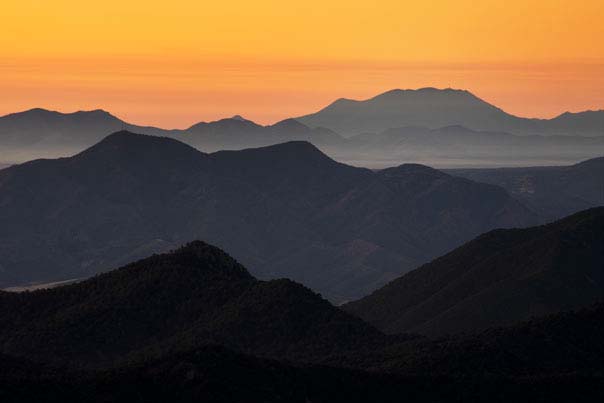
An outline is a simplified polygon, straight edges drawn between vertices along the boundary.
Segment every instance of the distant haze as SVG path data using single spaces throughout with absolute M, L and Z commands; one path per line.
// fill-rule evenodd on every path
M 604 110 L 562 114 L 552 119 L 528 119 L 511 114 L 466 90 L 424 88 L 416 90 L 391 90 L 364 100 L 337 99 L 315 113 L 283 120 L 272 125 L 261 125 L 240 115 L 209 122 L 201 121 L 181 130 L 168 130 L 155 127 L 133 125 L 104 110 L 82 111 L 68 114 L 37 108 L 0 117 L 0 163 L 13 164 L 37 158 L 53 158 L 72 155 L 97 142 L 109 134 L 125 128 L 137 133 L 175 138 L 205 152 L 259 147 L 297 140 L 310 142 L 335 159 L 352 165 L 373 168 L 383 168 L 408 163 L 419 163 L 442 168 L 554 165 L 567 165 L 604 155 Z

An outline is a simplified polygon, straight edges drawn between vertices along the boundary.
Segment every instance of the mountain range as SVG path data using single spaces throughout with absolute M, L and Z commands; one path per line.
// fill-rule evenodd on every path
M 394 90 L 365 101 L 339 100 L 318 113 L 263 126 L 238 116 L 211 122 L 201 122 L 184 129 L 167 130 L 130 124 L 102 110 L 84 111 L 67 114 L 40 109 L 33 109 L 0 117 L 0 164 L 14 164 L 37 158 L 53 158 L 75 154 L 96 143 L 112 132 L 126 130 L 149 135 L 172 137 L 195 147 L 204 152 L 265 146 L 294 140 L 309 141 L 339 161 L 374 168 L 382 168 L 406 162 L 414 162 L 443 167 L 553 165 L 572 163 L 604 154 L 604 111 L 590 111 L 573 114 L 567 113 L 550 120 L 526 119 L 512 116 L 481 100 L 467 91 L 427 89 L 416 90 Z
M 430 129 L 423 127 L 405 127 L 389 129 L 382 132 L 356 135 L 337 147 L 321 147 L 336 159 L 348 161 L 353 164 L 378 168 L 388 167 L 404 161 L 408 161 L 449 168 L 462 167 L 498 167 L 502 166 L 563 165 L 604 154 L 604 136 L 587 137 L 564 135 L 547 136 L 541 135 L 514 135 L 502 132 L 476 131 L 460 126 L 448 126 L 435 129 Z
M 458 401 L 492 402 L 495 395 L 499 401 L 596 401 L 603 397 L 601 388 L 604 352 L 602 347 L 604 307 L 600 305 L 531 320 L 505 328 L 494 328 L 476 333 L 432 339 L 418 336 L 388 336 L 331 304 L 304 287 L 288 280 L 258 281 L 225 252 L 198 240 L 170 253 L 152 256 L 79 283 L 26 293 L 0 293 L 0 396 L 5 401 L 29 400 L 44 401 L 169 401 L 335 402 L 400 401 L 401 397 L 413 402 Z M 601 221 L 602 211 L 591 210 L 568 220 Z M 576 232 L 576 246 L 592 238 L 588 231 Z
M 201 122 L 183 130 L 168 130 L 154 127 L 133 125 L 122 120 L 103 110 L 83 111 L 72 113 L 62 113 L 37 108 L 0 117 L 0 161 L 7 163 L 15 163 L 37 158 L 50 158 L 75 154 L 98 142 L 111 133 L 121 130 L 128 130 L 149 135 L 174 138 L 187 143 L 204 151 L 215 151 L 225 149 L 240 149 L 270 145 L 293 140 L 309 141 L 319 145 L 338 144 L 345 139 L 328 129 L 312 129 L 290 118 L 269 126 L 263 126 L 238 116 L 211 122 Z
M 336 302 L 354 299 L 366 294 L 396 277 L 492 228 L 527 226 L 537 222 L 537 217 L 499 187 L 459 178 L 425 166 L 409 164 L 379 171 L 352 167 L 332 160 L 308 142 L 292 142 L 261 148 L 205 154 L 174 139 L 118 132 L 73 157 L 50 160 L 38 160 L 0 170 L 0 283 L 3 287 L 86 277 L 121 265 L 154 252 L 164 251 L 195 239 L 204 239 L 228 250 L 262 279 L 285 277 L 301 282 Z
M 496 326 L 508 325 L 531 318 L 579 308 L 601 301 L 604 297 L 604 206 L 580 212 L 556 222 L 542 226 L 523 229 L 494 230 L 483 235 L 455 250 L 397 279 L 363 299 L 344 305 L 345 310 L 358 316 L 388 333 L 416 332 L 433 335 L 474 331 Z
M 554 220 L 587 208 L 604 205 L 604 157 L 592 159 L 568 166 L 485 169 L 469 169 L 447 170 L 450 174 L 463 177 L 480 182 L 493 184 L 504 188 L 515 198 L 519 200 L 546 221 Z
M 154 357 L 154 350 L 191 350 L 207 345 L 220 345 L 233 350 L 258 356 L 292 360 L 299 362 L 319 362 L 364 345 L 379 342 L 385 336 L 360 320 L 341 311 L 308 289 L 287 279 L 260 281 L 251 276 L 244 267 L 218 248 L 196 241 L 167 254 L 153 256 L 79 283 L 38 292 L 24 293 L 0 292 L 1 351 L 12 356 L 33 357 L 38 361 L 77 367 L 109 367 L 117 363 L 142 357 Z
M 469 129 L 481 131 L 496 131 L 522 135 L 533 134 L 554 134 L 600 136 L 604 134 L 604 110 L 575 113 L 567 112 L 552 119 L 530 119 L 514 116 L 484 101 L 468 91 L 452 89 L 423 88 L 416 90 L 405 90 L 395 89 L 366 100 L 339 99 L 316 113 L 296 118 L 301 122 L 311 127 L 326 127 L 346 135 L 380 132 L 392 128 L 415 126 L 433 129 L 455 125 L 463 126 Z

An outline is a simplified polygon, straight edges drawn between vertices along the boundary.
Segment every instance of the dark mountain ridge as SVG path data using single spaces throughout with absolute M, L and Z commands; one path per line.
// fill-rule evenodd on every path
M 357 165 L 381 168 L 398 164 L 403 161 L 450 167 L 459 166 L 517 166 L 550 163 L 556 164 L 573 162 L 594 157 L 604 152 L 604 111 L 588 111 L 577 113 L 565 113 L 553 119 L 527 119 L 513 116 L 484 101 L 467 91 L 448 89 L 425 88 L 417 90 L 393 90 L 364 101 L 340 99 L 317 113 L 294 119 L 286 119 L 273 125 L 263 126 L 238 116 L 211 122 L 200 122 L 188 128 L 170 130 L 129 124 L 102 110 L 65 113 L 36 109 L 0 117 L 0 163 L 13 164 L 37 158 L 52 158 L 74 154 L 94 144 L 110 133 L 121 129 L 151 135 L 173 137 L 206 152 L 266 146 L 293 140 L 309 141 L 339 160 Z M 466 127 L 467 131 L 440 130 L 448 126 Z
M 399 401 L 403 397 L 410 402 L 495 401 L 597 401 L 602 398 L 603 327 L 604 305 L 599 305 L 576 312 L 566 312 L 499 329 L 489 329 L 479 333 L 431 340 L 419 337 L 389 337 L 335 307 L 299 284 L 286 280 L 264 282 L 256 280 L 239 264 L 216 247 L 197 241 L 168 254 L 156 255 L 77 284 L 20 294 L 0 292 L 0 397 L 5 401 L 167 401 L 338 402 Z
M 521 201 L 547 221 L 554 220 L 585 209 L 604 205 L 604 157 L 592 159 L 568 166 L 513 168 L 447 170 L 450 174 L 470 179 L 479 182 L 488 183 L 499 186 L 507 190 L 512 196 Z
M 48 290 L 20 293 L 0 292 L 0 345 L 3 352 L 14 356 L 33 357 L 40 361 L 83 366 L 106 366 L 127 356 L 153 355 L 153 349 L 190 349 L 209 344 L 219 344 L 241 352 L 284 359 L 295 359 L 300 362 L 318 360 L 384 338 L 379 332 L 361 321 L 340 311 L 306 288 L 289 280 L 258 281 L 249 274 L 246 269 L 221 250 L 197 240 L 168 254 L 156 255 L 78 283 Z
M 547 225 L 523 229 L 494 230 L 481 236 L 457 249 L 397 279 L 363 299 L 344 305 L 345 310 L 358 316 L 387 333 L 416 332 L 433 335 L 478 330 L 494 326 L 508 325 L 532 317 L 576 309 L 604 299 L 604 208 L 593 208 Z
M 328 144 L 337 144 L 344 139 L 328 129 L 311 129 L 292 119 L 288 119 L 270 126 L 263 126 L 237 116 L 210 122 L 199 122 L 186 129 L 165 129 L 148 126 L 141 126 L 128 123 L 103 110 L 81 111 L 70 113 L 64 113 L 37 108 L 31 110 L 15 113 L 0 117 L 0 145 L 6 149 L 6 155 L 0 154 L 1 160 L 13 163 L 42 156 L 56 157 L 74 154 L 98 142 L 111 133 L 122 130 L 163 137 L 172 137 L 206 151 L 215 151 L 223 149 L 237 149 L 264 146 L 292 140 L 300 140 L 311 141 L 319 145 Z M 28 151 L 33 155 L 29 158 L 23 157 Z M 9 152 L 17 154 L 10 160 Z
M 365 294 L 400 274 L 492 228 L 531 225 L 535 217 L 500 188 L 451 176 L 426 167 L 410 170 L 403 167 L 377 172 L 336 163 L 308 142 L 292 142 L 256 149 L 205 154 L 173 139 L 146 136 L 120 132 L 108 137 L 97 145 L 73 157 L 54 160 L 40 160 L 0 170 L 0 283 L 3 287 L 86 277 L 155 252 L 161 252 L 200 237 L 228 249 L 256 275 L 264 279 L 286 277 L 302 282 L 335 301 L 348 300 Z

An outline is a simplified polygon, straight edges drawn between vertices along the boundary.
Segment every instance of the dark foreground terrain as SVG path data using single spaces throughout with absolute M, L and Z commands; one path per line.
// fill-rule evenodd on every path
M 3 401 L 176 402 L 200 401 L 221 402 L 350 402 L 396 401 L 424 402 L 597 401 L 604 398 L 603 386 L 604 378 L 604 305 L 597 305 L 535 319 L 505 327 L 435 338 L 407 334 L 387 335 L 333 305 L 306 288 L 289 280 L 258 281 L 226 253 L 202 242 L 194 242 L 171 253 L 153 256 L 82 282 L 52 289 L 21 293 L 0 292 L 0 397 Z
M 595 208 L 581 212 L 547 225 L 522 229 L 495 230 L 485 234 L 447 254 L 393 281 L 369 296 L 344 306 L 345 310 L 358 316 L 388 333 L 414 332 L 433 335 L 481 330 L 489 327 L 508 325 L 530 318 L 580 308 L 601 300 L 604 296 L 604 208 Z

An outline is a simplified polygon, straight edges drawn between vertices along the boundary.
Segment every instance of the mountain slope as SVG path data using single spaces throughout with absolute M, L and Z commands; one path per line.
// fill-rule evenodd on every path
M 483 235 L 448 254 L 403 276 L 363 299 L 348 304 L 343 308 L 389 333 L 412 332 L 435 334 L 476 330 L 492 326 L 506 325 L 535 316 L 558 312 L 588 305 L 604 298 L 604 207 L 585 211 L 548 225 L 524 229 L 496 230 Z
M 245 268 L 219 249 L 198 241 L 167 254 L 153 256 L 83 282 L 53 289 L 26 293 L 0 293 L 0 344 L 3 352 L 15 356 L 34 357 L 38 360 L 72 365 L 101 366 L 129 356 L 153 356 L 155 350 L 187 349 L 210 344 L 220 344 L 241 352 L 301 361 L 319 360 L 380 339 L 381 334 L 361 321 L 337 309 L 305 287 L 288 280 L 258 281 L 249 274 Z
M 339 402 L 400 401 L 401 397 L 413 402 L 456 401 L 492 402 L 495 395 L 501 401 L 601 401 L 604 305 L 576 312 L 567 312 L 501 329 L 490 329 L 480 333 L 431 340 L 419 337 L 386 337 L 368 325 L 338 309 L 300 285 L 285 280 L 262 282 L 253 278 L 242 266 L 218 249 L 198 241 L 168 254 L 153 256 L 83 282 L 48 290 L 17 294 L 0 292 L 0 397 L 5 401 L 164 401 Z
M 537 167 L 517 168 L 449 170 L 449 173 L 483 183 L 488 183 L 503 187 L 514 197 L 520 200 L 546 220 L 557 219 L 584 209 L 604 205 L 604 157 L 599 157 L 569 166 L 551 167 Z
M 242 118 L 232 118 L 206 123 L 199 123 L 180 133 L 176 138 L 203 151 L 233 150 L 266 146 L 289 141 L 309 141 L 318 146 L 338 146 L 344 143 L 344 139 L 336 133 L 328 129 L 316 128 L 312 129 L 292 119 L 288 119 L 269 126 L 262 126 Z
M 363 101 L 340 99 L 316 113 L 296 118 L 301 122 L 311 127 L 325 127 L 347 136 L 369 132 L 376 133 L 389 129 L 410 126 L 416 126 L 434 129 L 447 126 L 458 125 L 477 130 L 506 132 L 514 134 L 541 134 L 604 135 L 604 127 L 601 123 L 604 118 L 604 111 L 580 114 L 566 114 L 551 120 L 527 119 L 511 115 L 484 101 L 467 91 L 450 89 L 423 88 L 416 90 L 392 90 Z
M 211 122 L 201 122 L 183 130 L 170 130 L 147 126 L 140 126 L 128 123 L 103 110 L 81 111 L 70 113 L 62 113 L 38 108 L 0 117 L 0 163 L 17 163 L 37 158 L 53 158 L 75 154 L 95 144 L 111 133 L 121 130 L 128 130 L 143 134 L 176 138 L 203 151 L 215 151 L 225 149 L 238 149 L 263 146 L 294 140 L 311 141 L 318 145 L 337 145 L 345 140 L 330 130 L 320 128 L 312 129 L 292 119 L 285 120 L 270 126 L 262 126 L 238 116 Z
M 485 102 L 466 91 L 427 89 L 411 91 L 394 90 L 365 101 L 338 100 L 320 113 L 297 119 L 286 119 L 273 125 L 263 126 L 238 116 L 211 122 L 200 122 L 186 129 L 168 130 L 159 128 L 138 126 L 123 121 L 102 110 L 62 113 L 40 109 L 16 113 L 0 117 L 0 164 L 13 164 L 37 158 L 53 158 L 72 155 L 96 143 L 110 133 L 120 129 L 127 129 L 138 133 L 176 138 L 205 152 L 266 146 L 294 140 L 311 142 L 338 160 L 356 165 L 380 168 L 396 165 L 402 161 L 447 167 L 494 166 L 553 165 L 566 164 L 598 156 L 604 152 L 603 120 L 604 111 L 590 111 L 578 113 L 566 113 L 549 120 L 525 119 L 512 116 Z M 350 128 L 355 125 L 365 128 L 358 133 Z M 339 128 L 349 139 L 343 137 L 333 128 Z
M 37 145 L 44 146 L 73 144 L 77 146 L 93 144 L 103 138 L 107 133 L 119 130 L 125 123 L 104 110 L 84 111 L 69 113 L 63 113 L 37 108 L 0 117 L 0 140 L 4 146 L 28 145 Z
M 164 251 L 194 239 L 204 239 L 228 250 L 262 279 L 287 277 L 303 283 L 334 301 L 342 301 L 362 296 L 408 270 L 492 228 L 529 225 L 535 221 L 533 215 L 500 188 L 454 177 L 426 167 L 403 167 L 377 172 L 337 163 L 307 142 L 292 142 L 256 149 L 205 154 L 175 140 L 121 132 L 110 136 L 95 146 L 71 158 L 36 161 L 0 170 L 0 286 L 23 285 L 32 282 L 48 282 L 81 278 L 121 265 L 151 253 Z

